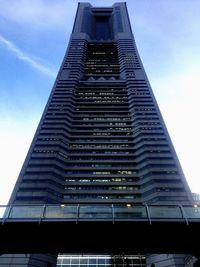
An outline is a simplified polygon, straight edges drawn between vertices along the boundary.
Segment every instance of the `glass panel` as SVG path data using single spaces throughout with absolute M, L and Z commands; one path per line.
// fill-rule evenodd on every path
M 101 17 L 96 17 L 95 30 L 95 35 L 97 36 L 95 36 L 97 40 L 104 39 L 104 40 L 107 39 L 111 38 L 109 23 L 109 17 L 105 17 L 99 16 Z
M 45 214 L 45 218 L 68 218 L 68 219 L 72 218 L 76 218 L 77 216 L 77 205 L 61 205 L 63 204 L 55 206 L 47 205 Z
M 62 259 L 57 258 L 59 259 L 57 259 L 57 264 L 61 264 L 62 263 Z
M 72 258 L 71 263 L 72 264 L 77 264 L 78 266 L 79 262 L 79 258 Z
M 66 264 L 70 265 L 70 258 L 64 258 L 62 259 L 64 264 Z
M 0 218 L 6 218 L 8 216 L 9 212 L 9 206 L 0 206 Z
M 9 218 L 40 218 L 42 216 L 44 208 L 44 206 L 13 206 L 10 211 Z
M 89 257 L 89 265 L 93 265 L 91 264 L 95 265 L 97 260 L 96 257 L 91 258 L 93 257 Z
M 189 218 L 200 218 L 200 207 L 196 207 L 196 206 L 193 207 L 189 206 L 191 207 L 184 206 L 183 208 L 185 212 L 186 217 Z
M 98 264 L 101 265 L 103 265 L 101 264 L 105 265 L 105 258 L 101 258 L 103 259 L 98 259 Z
M 161 218 L 159 219 L 168 218 L 182 218 L 182 215 L 181 210 L 179 206 L 148 206 L 151 218 Z
M 80 260 L 80 264 L 83 265 L 87 265 L 88 261 L 88 259 L 86 258 L 81 257 Z
M 111 257 L 107 257 L 105 260 L 106 265 L 111 265 L 112 264 L 113 266 L 113 259 Z
M 99 206 L 93 205 L 84 205 L 86 206 L 81 205 L 80 207 L 79 214 L 79 218 L 92 219 L 112 219 L 112 207 L 110 204 L 109 206 L 103 205 L 97 205 Z
M 120 218 L 121 219 L 132 219 L 147 218 L 146 208 L 143 206 L 136 206 L 129 204 L 125 204 L 123 205 L 115 205 L 114 208 L 114 215 L 116 219 Z

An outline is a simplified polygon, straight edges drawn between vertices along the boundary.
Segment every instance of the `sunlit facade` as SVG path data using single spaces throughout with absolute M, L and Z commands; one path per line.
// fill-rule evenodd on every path
M 190 192 L 149 83 L 137 51 L 129 20 L 125 3 L 116 3 L 112 7 L 100 8 L 93 7 L 87 3 L 79 3 L 74 25 L 68 48 L 51 94 L 11 198 L 10 203 L 21 204 L 34 204 L 51 203 L 69 204 L 77 203 L 82 204 L 93 203 L 100 204 L 105 203 L 116 204 L 120 206 L 145 203 L 152 204 L 171 204 L 175 203 L 184 204 L 190 203 Z M 141 255 L 133 256 L 95 256 L 87 255 L 82 258 L 63 254 L 58 257 L 57 266 L 79 267 L 111 266 L 145 266 L 145 257 Z M 29 254 L 20 266 L 54 266 L 56 261 L 47 259 L 49 265 L 45 265 L 45 256 L 39 255 L 37 263 L 29 265 L 33 256 Z

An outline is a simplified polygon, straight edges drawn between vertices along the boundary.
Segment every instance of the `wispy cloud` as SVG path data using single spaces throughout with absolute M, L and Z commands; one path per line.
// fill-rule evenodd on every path
M 74 15 L 75 17 L 76 8 L 78 1 L 76 0 L 61 0 L 57 1 L 41 0 L 27 1 L 29 0 L 0 0 L 0 17 L 4 18 L 7 22 L 8 21 L 14 22 L 18 24 L 25 25 L 30 28 L 39 31 L 48 30 L 65 31 L 69 27 L 66 23 L 66 16 L 73 21 Z M 69 24 L 70 30 L 71 28 L 71 24 Z
M 54 78 L 56 77 L 56 72 L 49 68 L 43 65 L 35 60 L 30 56 L 25 53 L 12 42 L 8 40 L 5 38 L 0 34 L 0 43 L 1 43 L 6 46 L 6 48 L 14 54 L 19 59 L 25 62 L 35 69 L 44 74 Z

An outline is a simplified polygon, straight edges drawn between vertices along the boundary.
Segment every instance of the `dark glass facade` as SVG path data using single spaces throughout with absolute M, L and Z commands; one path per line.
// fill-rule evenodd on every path
M 11 203 L 94 203 L 172 203 L 177 202 L 185 204 L 189 202 L 189 191 L 184 177 L 150 86 L 137 51 L 128 18 L 126 7 L 124 3 L 115 4 L 110 8 L 95 8 L 86 3 L 79 5 L 68 49 L 40 123 L 11 198 Z
M 169 204 L 177 203 L 182 204 L 190 203 L 190 192 L 152 91 L 139 56 L 131 29 L 125 3 L 117 3 L 108 8 L 96 8 L 87 3 L 79 3 L 75 21 L 68 48 L 41 120 L 9 203 L 21 204 L 62 203 L 112 203 L 121 205 L 142 203 Z

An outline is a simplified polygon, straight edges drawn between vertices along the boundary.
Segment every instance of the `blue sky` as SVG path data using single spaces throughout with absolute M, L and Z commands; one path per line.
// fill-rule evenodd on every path
M 39 121 L 61 63 L 68 43 L 68 39 L 71 32 L 78 1 L 74 0 L 36 0 L 32 1 L 26 0 L 0 0 L 0 115 L 1 119 L 0 128 L 0 169 L 1 173 L 0 180 L 0 203 L 7 203 L 29 147 Z M 200 140 L 200 127 L 199 123 L 200 109 L 200 12 L 200 0 L 128 0 L 127 4 L 132 27 L 140 55 L 177 153 L 187 180 L 193 192 L 200 192 L 200 182 L 198 166 L 199 162 Z M 114 1 L 106 0 L 89 1 L 94 5 L 112 5 Z

